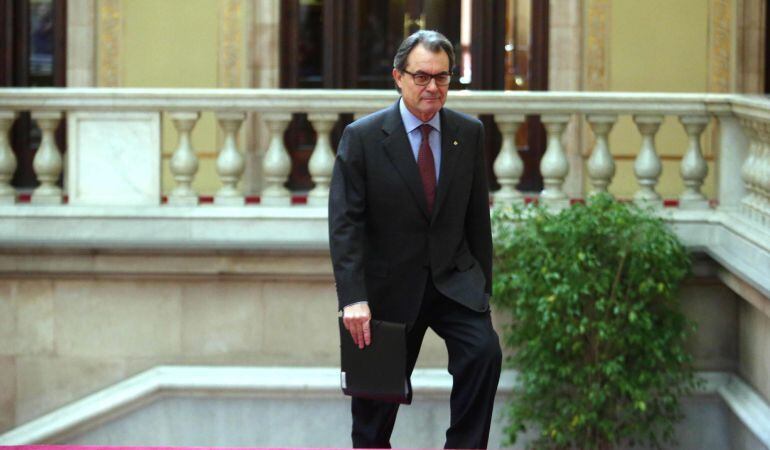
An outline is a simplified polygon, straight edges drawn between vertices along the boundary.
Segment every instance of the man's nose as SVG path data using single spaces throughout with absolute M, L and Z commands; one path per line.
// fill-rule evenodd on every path
M 426 84 L 426 89 L 435 90 L 439 87 L 438 86 L 435 78 L 431 77 L 427 85 Z

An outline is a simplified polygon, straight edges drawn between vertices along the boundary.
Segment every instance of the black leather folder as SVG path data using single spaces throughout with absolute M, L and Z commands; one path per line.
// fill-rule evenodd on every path
M 339 323 L 341 347 L 341 387 L 345 395 L 396 403 L 409 404 L 412 398 L 412 391 L 409 379 L 406 375 L 406 329 L 405 324 L 374 320 L 370 321 L 371 337 L 371 344 L 361 349 L 357 346 L 340 318 Z

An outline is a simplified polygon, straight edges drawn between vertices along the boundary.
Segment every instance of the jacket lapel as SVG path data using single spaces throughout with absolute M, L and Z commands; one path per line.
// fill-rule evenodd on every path
M 409 141 L 407 137 L 397 102 L 388 112 L 383 123 L 382 130 L 386 135 L 383 141 L 383 145 L 388 156 L 419 206 L 426 220 L 430 219 L 427 212 L 427 204 L 418 167 L 413 155 Z
M 441 118 L 441 148 L 442 146 L 440 169 L 436 197 L 432 216 L 436 217 L 448 192 L 456 163 L 465 143 L 461 139 L 459 135 L 459 126 L 443 109 L 440 110 Z

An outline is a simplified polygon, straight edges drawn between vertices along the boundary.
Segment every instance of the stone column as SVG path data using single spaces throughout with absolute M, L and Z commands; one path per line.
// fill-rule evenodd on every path
M 540 168 L 544 184 L 544 188 L 540 195 L 540 199 L 548 208 L 561 209 L 569 206 L 569 198 L 563 190 L 563 185 L 569 170 L 569 164 L 561 140 L 570 118 L 570 115 L 555 115 L 545 114 L 540 117 L 548 136 L 548 144 L 540 163 Z
M 661 208 L 663 204 L 661 196 L 655 191 L 655 187 L 662 172 L 662 166 L 655 147 L 654 138 L 664 118 L 662 115 L 635 115 L 633 119 L 642 135 L 642 142 L 641 147 L 634 164 L 634 172 L 637 178 L 640 188 L 634 195 L 634 199 L 637 204 L 643 207 Z
M 679 207 L 683 209 L 707 209 L 709 206 L 708 201 L 701 191 L 701 187 L 708 172 L 708 168 L 701 151 L 700 140 L 701 135 L 708 124 L 709 118 L 706 116 L 696 115 L 698 116 L 683 116 L 679 118 L 688 135 L 688 147 L 684 156 L 681 161 L 680 169 L 680 173 L 683 179 L 685 188 L 679 200 Z
M 717 115 L 719 127 L 719 140 L 717 156 L 718 160 L 715 168 L 717 180 L 719 208 L 737 209 L 746 193 L 743 183 L 739 181 L 741 177 L 741 168 L 748 154 L 749 141 L 746 134 L 741 126 L 739 119 L 731 114 L 721 113 Z
M 516 134 L 521 125 L 526 119 L 525 115 L 521 114 L 496 114 L 495 120 L 502 135 L 502 143 L 500 151 L 494 162 L 493 169 L 501 188 L 493 194 L 495 203 L 523 203 L 524 199 L 522 194 L 516 188 L 524 169 L 522 161 L 518 153 L 516 145 Z
M 0 111 L 0 204 L 14 204 L 16 201 L 16 191 L 10 184 L 17 167 L 17 160 L 13 152 L 8 140 L 9 131 L 18 114 L 14 111 Z
M 216 114 L 220 125 L 225 134 L 223 145 L 219 153 L 216 164 L 217 172 L 222 182 L 222 186 L 215 195 L 214 203 L 218 205 L 245 205 L 245 198 L 238 185 L 245 168 L 244 157 L 237 148 L 236 141 L 236 135 L 246 117 L 244 112 L 220 112 Z
M 291 171 L 291 159 L 285 147 L 283 135 L 291 119 L 291 113 L 264 113 L 263 117 L 270 133 L 270 143 L 263 159 L 264 187 L 261 194 L 261 205 L 271 206 L 282 205 L 287 206 L 291 204 L 291 195 L 289 191 L 284 185 Z
M 63 200 L 61 188 L 57 185 L 62 171 L 63 163 L 61 154 L 55 142 L 54 133 L 63 115 L 61 111 L 40 111 L 32 113 L 32 117 L 37 123 L 42 132 L 42 140 L 33 160 L 33 168 L 40 185 L 32 192 L 31 202 L 35 204 L 61 204 Z
M 588 115 L 587 119 L 596 139 L 595 144 L 590 157 L 587 163 L 587 169 L 592 187 L 591 195 L 604 192 L 608 192 L 608 186 L 612 181 L 616 170 L 614 161 L 608 146 L 608 136 L 610 132 L 617 120 L 617 115 Z
M 316 145 L 310 158 L 308 168 L 315 186 L 309 193 L 308 198 L 308 205 L 317 206 L 324 206 L 328 204 L 329 188 L 331 179 L 335 156 L 330 143 L 329 134 L 338 118 L 337 113 L 311 113 L 308 118 L 316 131 L 317 137 Z
M 197 205 L 199 200 L 197 194 L 193 189 L 191 184 L 197 172 L 199 164 L 198 159 L 191 145 L 191 132 L 200 116 L 200 112 L 172 112 L 170 116 L 177 131 L 178 135 L 178 146 L 171 158 L 170 163 L 170 170 L 177 184 L 169 196 L 168 203 L 172 205 Z

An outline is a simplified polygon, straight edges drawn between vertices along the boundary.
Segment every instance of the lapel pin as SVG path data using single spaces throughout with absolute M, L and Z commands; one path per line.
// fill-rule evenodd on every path
M 456 141 L 453 141 L 453 145 L 456 146 L 458 145 L 458 141 L 454 140 Z

